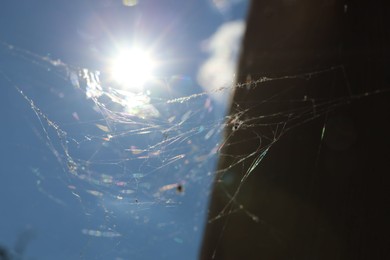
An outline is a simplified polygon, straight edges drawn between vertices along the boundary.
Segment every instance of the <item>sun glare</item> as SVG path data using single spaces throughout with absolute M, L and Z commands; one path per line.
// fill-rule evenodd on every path
M 150 56 L 147 52 L 139 48 L 134 48 L 130 49 L 124 49 L 118 52 L 117 56 L 113 60 L 111 66 L 111 77 L 123 88 L 140 90 L 146 81 L 150 80 L 152 76 L 152 71 L 154 67 L 154 62 Z

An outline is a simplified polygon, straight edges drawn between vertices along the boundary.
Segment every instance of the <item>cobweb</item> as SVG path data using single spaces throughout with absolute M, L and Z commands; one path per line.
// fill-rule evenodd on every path
M 357 99 L 382 92 L 376 92 L 342 96 L 338 98 L 318 99 L 306 96 L 288 102 L 301 104 L 292 109 L 252 114 L 263 104 L 254 104 L 242 109 L 239 104 L 232 103 L 235 113 L 227 116 L 216 109 L 207 91 L 189 94 L 175 88 L 175 78 L 165 77 L 147 87 L 143 93 L 133 93 L 108 84 L 103 73 L 91 69 L 74 66 L 48 56 L 42 56 L 3 42 L 1 52 L 13 61 L 9 68 L 2 68 L 0 72 L 3 83 L 16 91 L 29 107 L 30 112 L 37 117 L 33 130 L 37 138 L 48 147 L 60 170 L 53 172 L 45 172 L 37 166 L 32 165 L 30 171 L 36 178 L 36 189 L 54 203 L 66 207 L 67 197 L 50 187 L 53 175 L 81 206 L 84 216 L 89 220 L 80 233 L 90 238 L 84 248 L 80 249 L 80 259 L 89 259 L 91 254 L 97 259 L 105 259 L 114 252 L 118 259 L 125 259 L 130 255 L 136 258 L 142 258 L 153 244 L 165 245 L 168 241 L 187 247 L 201 236 L 211 185 L 216 175 L 220 178 L 233 167 L 245 161 L 250 165 L 233 192 L 226 191 L 227 203 L 221 212 L 208 221 L 214 221 L 241 210 L 256 222 L 261 219 L 236 200 L 246 181 L 274 144 L 290 130 L 309 122 Z M 255 129 L 259 126 L 265 126 L 270 130 L 266 132 L 255 132 L 251 140 L 239 141 L 256 143 L 257 148 L 247 154 L 222 155 L 233 157 L 235 162 L 227 168 L 215 170 L 218 158 L 237 131 Z M 221 86 L 216 92 L 230 91 L 242 88 L 260 88 L 267 82 L 286 80 L 306 80 L 329 73 L 344 73 L 343 65 L 298 74 L 279 77 L 258 77 L 233 86 Z M 89 246 L 98 237 L 115 241 L 112 249 Z M 274 102 L 285 92 L 281 91 L 263 102 Z M 124 242 L 135 238 L 137 242 Z M 323 138 L 325 126 L 319 138 Z M 349 82 L 345 79 L 346 89 Z
M 48 56 L 42 56 L 3 42 L 0 54 L 11 62 L 0 70 L 2 84 L 15 90 L 28 106 L 27 111 L 37 119 L 31 122 L 31 130 L 37 139 L 49 149 L 51 155 L 40 162 L 32 163 L 28 170 L 35 176 L 36 189 L 52 203 L 65 208 L 72 204 L 69 200 L 78 201 L 87 223 L 78 231 L 88 240 L 80 249 L 80 259 L 108 259 L 113 255 L 120 259 L 126 259 L 130 256 L 136 259 L 150 259 L 160 254 L 161 258 L 173 258 L 176 251 L 187 251 L 191 258 L 195 257 L 197 248 L 193 246 L 199 244 L 219 146 L 219 139 L 224 127 L 223 117 L 218 117 L 218 112 L 208 94 L 183 98 L 181 86 L 189 83 L 186 77 L 167 77 L 150 84 L 143 93 L 135 93 L 112 86 L 105 81 L 104 74 L 98 71 L 70 65 Z M 49 162 L 56 162 L 57 168 L 54 172 L 51 167 L 43 167 Z M 114 243 L 111 247 L 101 239 Z M 167 246 L 175 250 L 166 250 Z

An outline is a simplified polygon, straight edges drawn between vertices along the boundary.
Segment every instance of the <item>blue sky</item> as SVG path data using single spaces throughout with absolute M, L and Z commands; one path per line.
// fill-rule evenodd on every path
M 0 67 L 1 107 L 3 114 L 1 131 L 0 206 L 0 246 L 6 247 L 15 257 L 23 239 L 28 241 L 22 259 L 195 259 L 200 242 L 216 157 L 228 92 L 221 91 L 207 96 L 207 91 L 228 86 L 232 82 L 240 38 L 245 28 L 243 20 L 248 2 L 235 0 L 171 1 L 141 1 L 135 7 L 125 7 L 120 0 L 70 1 L 36 0 L 4 0 L 0 9 Z M 109 77 L 109 62 L 120 47 L 140 45 L 150 52 L 156 63 L 151 79 L 137 92 L 125 88 Z

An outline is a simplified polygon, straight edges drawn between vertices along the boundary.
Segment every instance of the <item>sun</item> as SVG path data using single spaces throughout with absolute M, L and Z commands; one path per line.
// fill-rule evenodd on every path
M 142 89 L 143 85 L 152 78 L 152 73 L 155 66 L 155 62 L 154 61 L 148 52 L 141 48 L 137 47 L 132 48 L 119 50 L 116 55 L 112 60 L 110 67 L 110 72 L 111 78 L 119 84 L 122 88 L 127 89 L 138 90 Z

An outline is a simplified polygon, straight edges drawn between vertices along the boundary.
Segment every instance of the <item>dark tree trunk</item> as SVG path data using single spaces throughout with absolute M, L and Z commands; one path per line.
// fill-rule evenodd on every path
M 388 1 L 290 0 L 254 0 L 251 5 L 238 71 L 238 83 L 248 83 L 236 88 L 230 112 L 233 121 L 226 128 L 226 141 L 221 150 L 220 160 L 214 186 L 200 259 L 390 259 L 390 168 L 390 10 Z M 260 162 L 252 171 L 253 162 Z M 262 82 L 252 83 L 260 78 Z

